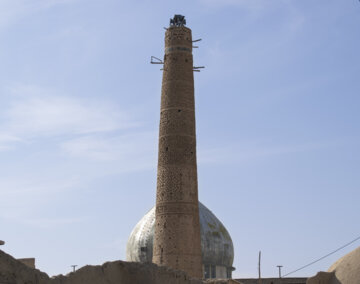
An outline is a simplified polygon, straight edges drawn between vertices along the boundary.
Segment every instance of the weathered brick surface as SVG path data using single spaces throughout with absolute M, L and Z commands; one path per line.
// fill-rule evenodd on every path
M 165 50 L 161 102 L 158 166 L 155 231 L 153 251 L 153 262 L 159 265 L 166 266 L 185 271 L 189 275 L 193 277 L 202 278 L 202 267 L 197 180 L 196 143 L 194 92 L 192 46 L 191 30 L 185 27 L 170 27 L 165 33 Z

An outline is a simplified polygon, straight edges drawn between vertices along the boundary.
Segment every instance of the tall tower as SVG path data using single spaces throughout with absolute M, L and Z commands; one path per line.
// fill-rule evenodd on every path
M 153 253 L 153 263 L 185 271 L 190 277 L 203 278 L 202 265 L 198 197 L 196 147 L 194 88 L 192 47 L 192 37 L 191 30 L 185 26 L 184 16 L 177 15 L 170 21 L 170 25 L 165 34 L 165 48 L 161 102 L 158 162 L 155 230 Z

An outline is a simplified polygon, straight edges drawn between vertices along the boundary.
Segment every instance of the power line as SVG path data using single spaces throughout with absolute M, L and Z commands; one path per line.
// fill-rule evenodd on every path
M 282 276 L 285 277 L 296 272 L 305 268 L 320 261 L 321 260 L 329 256 L 346 247 L 360 239 L 360 236 L 342 246 L 335 250 L 316 260 L 293 271 Z

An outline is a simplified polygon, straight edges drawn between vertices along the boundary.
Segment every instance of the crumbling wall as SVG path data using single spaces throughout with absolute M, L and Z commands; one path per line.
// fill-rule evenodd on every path
M 108 262 L 100 266 L 86 266 L 66 276 L 60 276 L 53 279 L 51 284 L 78 284 L 82 283 L 91 284 L 149 284 L 166 284 L 170 283 L 179 284 L 202 284 L 202 280 L 191 280 L 184 272 L 171 270 L 164 267 L 159 267 L 153 264 L 144 264 L 132 262 L 115 261 L 113 262 Z
M 202 280 L 191 279 L 183 272 L 169 269 L 165 267 L 159 267 L 154 264 L 146 264 L 118 261 L 104 263 L 102 266 L 85 266 L 76 271 L 65 276 L 62 275 L 51 278 L 46 274 L 36 269 L 32 269 L 9 255 L 0 250 L 0 283 L 11 284 L 166 284 L 170 283 L 175 284 L 202 284 Z
M 335 276 L 333 272 L 326 272 L 320 271 L 313 277 L 308 278 L 306 284 L 333 284 L 335 280 L 334 281 Z M 355 282 L 352 284 L 356 284 Z
M 35 263 L 35 258 L 18 258 L 17 260 L 23 263 L 29 267 L 32 268 L 36 268 Z
M 0 283 L 3 284 L 46 284 L 50 283 L 48 275 L 36 269 L 31 268 L 22 262 L 15 259 L 9 255 L 0 250 Z
M 142 263 L 118 261 L 111 262 L 107 262 L 102 265 L 96 266 L 85 266 L 65 276 L 61 275 L 50 278 L 47 274 L 37 269 L 31 268 L 0 250 L 0 284 L 170 284 L 211 284 L 229 284 L 233 280 L 212 280 L 204 281 L 197 279 L 192 279 L 183 272 L 170 269 L 165 267 L 161 267 L 151 263 Z

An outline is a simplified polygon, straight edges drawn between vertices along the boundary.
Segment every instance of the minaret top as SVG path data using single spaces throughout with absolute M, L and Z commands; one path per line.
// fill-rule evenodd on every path
M 179 15 L 175 14 L 173 19 L 170 19 L 170 26 L 181 27 L 185 26 L 186 25 L 186 21 L 185 16 L 181 15 Z

